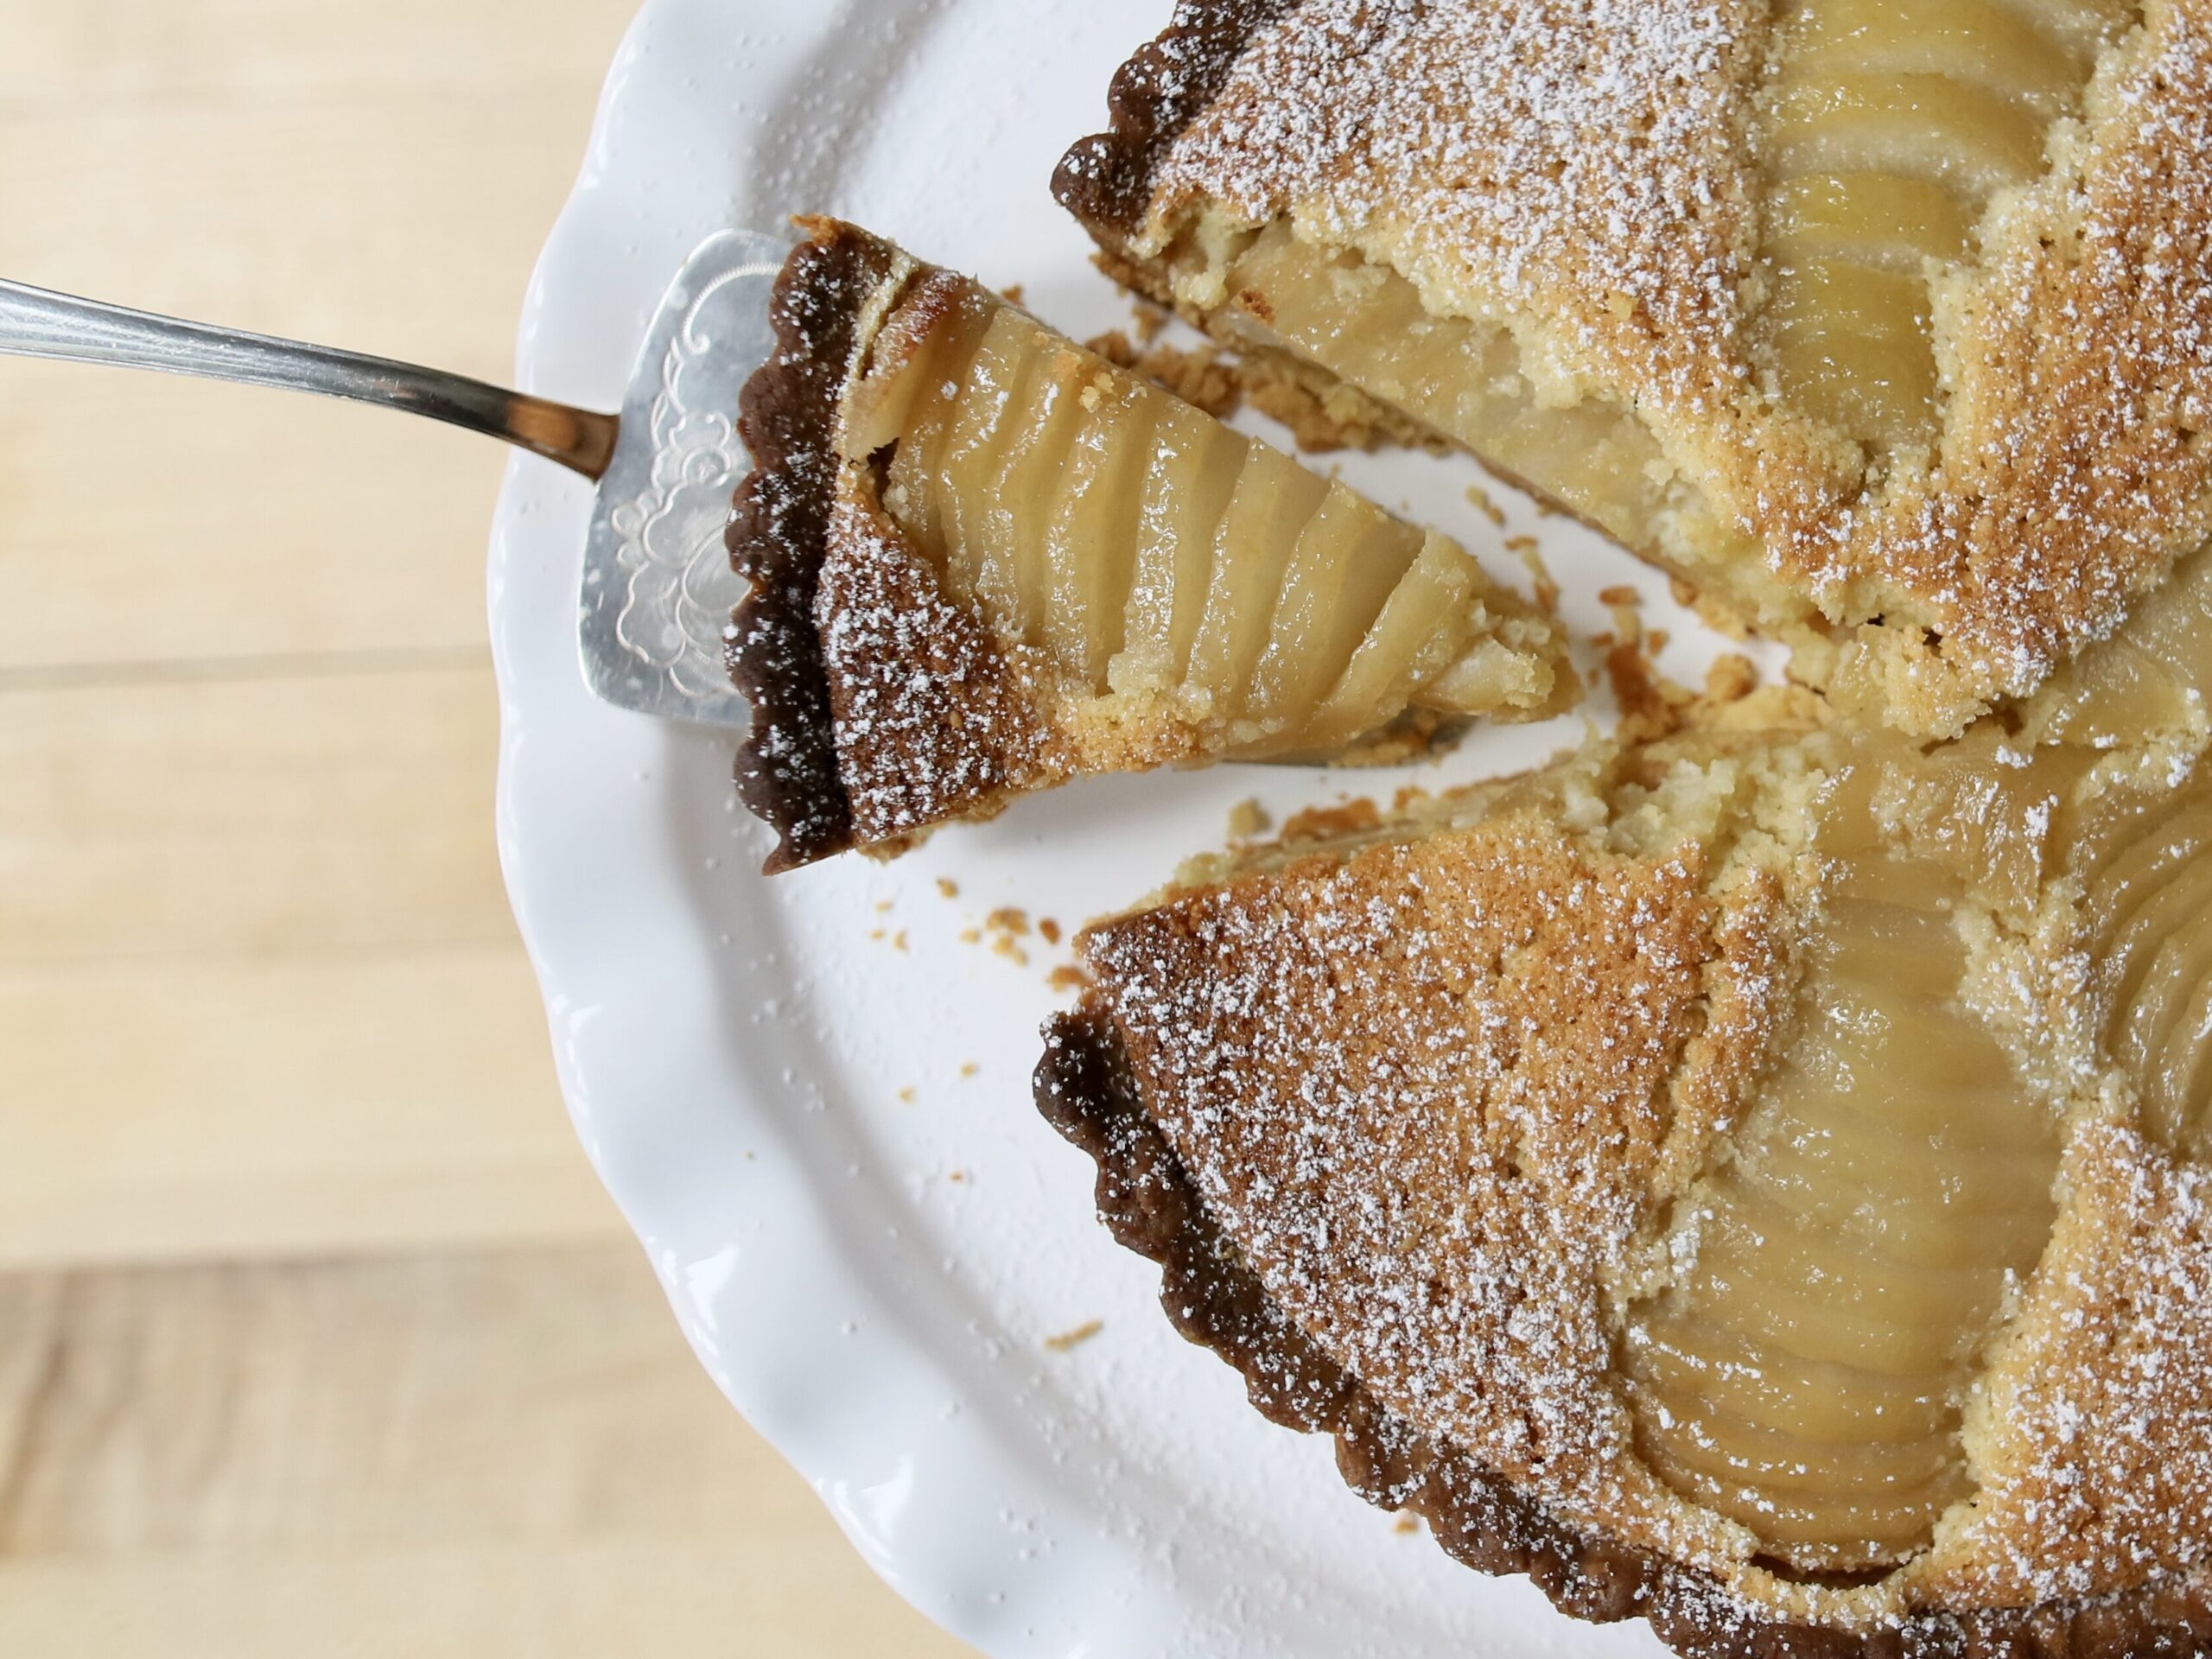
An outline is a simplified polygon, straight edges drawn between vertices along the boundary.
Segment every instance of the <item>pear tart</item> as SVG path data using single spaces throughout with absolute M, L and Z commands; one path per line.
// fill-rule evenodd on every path
M 1371 423 L 1465 448 L 1688 582 L 1708 608 L 1794 642 L 1798 674 L 1861 715 L 1923 736 L 1952 735 L 1998 702 L 2025 696 L 2157 588 L 2212 523 L 2212 16 L 2204 0 L 1659 0 L 1630 7 L 1591 0 L 1182 0 L 1170 28 L 1116 78 L 1110 130 L 1077 144 L 1061 162 L 1057 191 L 1099 240 L 1111 271 Z
M 786 868 L 852 846 L 891 853 L 946 819 L 989 817 L 1014 796 L 1083 775 L 1225 757 L 1330 754 L 1408 723 L 1535 718 L 1563 708 L 1577 689 L 1555 624 L 1491 582 L 1456 543 L 1410 526 L 1046 327 L 1016 305 L 849 226 L 815 219 L 778 282 L 773 307 L 779 350 L 744 390 L 743 432 L 759 468 L 741 488 L 731 530 L 733 558 L 753 586 L 731 628 L 731 671 L 753 702 L 754 728 L 739 765 L 744 798 L 782 836 L 771 868 Z
M 1850 729 L 1693 730 L 1649 745 L 1611 746 L 1327 838 L 1198 862 L 1161 897 L 1083 936 L 1093 988 L 1049 1030 L 1039 1106 L 1100 1163 L 1100 1211 L 1122 1239 L 1164 1264 L 1170 1315 L 1245 1371 L 1255 1404 L 1281 1422 L 1337 1434 L 1346 1477 L 1375 1502 L 1421 1510 L 1452 1553 L 1485 1570 L 1529 1572 L 1566 1610 L 1597 1620 L 1642 1617 L 1683 1654 L 2187 1654 L 2212 1639 L 2212 773 L 2161 740 L 2126 752 L 1986 725 L 1938 749 Z M 2029 711 L 2028 729 L 2080 729 L 2100 687 L 2180 679 L 2212 626 L 2133 626 Z

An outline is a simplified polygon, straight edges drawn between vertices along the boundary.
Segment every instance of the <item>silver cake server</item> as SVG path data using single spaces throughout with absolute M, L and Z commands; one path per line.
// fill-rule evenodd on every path
M 0 353 L 130 367 L 327 395 L 416 413 L 503 439 L 572 469 L 599 485 L 584 554 L 579 604 L 579 639 L 586 680 L 606 702 L 643 713 L 724 725 L 745 724 L 746 707 L 724 673 L 722 631 L 745 587 L 730 569 L 722 543 L 732 494 L 748 463 L 736 429 L 738 390 L 773 347 L 767 296 L 791 245 L 789 238 L 728 230 L 707 239 L 687 260 L 663 298 L 636 363 L 620 416 L 579 410 L 433 369 L 142 313 L 0 280 Z

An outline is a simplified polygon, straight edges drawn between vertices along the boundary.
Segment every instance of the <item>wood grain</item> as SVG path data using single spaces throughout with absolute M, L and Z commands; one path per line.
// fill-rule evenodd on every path
M 374 6 L 312 3 L 308 0 L 196 0 L 189 8 L 156 0 L 71 0 L 64 6 L 10 0 L 3 12 L 10 49 L 0 60 L 0 116 L 34 117 L 52 110 L 119 104 L 143 110 L 217 99 L 232 105 L 299 104 L 340 92 L 381 91 L 407 96 L 549 86 L 586 92 L 580 119 L 588 121 L 594 93 L 633 10 L 614 0 L 497 0 L 458 5 L 451 0 L 381 0 Z M 522 183 L 563 183 L 556 169 L 546 168 Z
M 0 411 L 0 489 L 16 532 L 0 543 L 0 669 L 454 645 L 482 639 L 484 529 L 505 454 L 493 443 L 385 413 L 314 399 L 107 371 L 12 365 Z M 415 90 L 297 105 L 219 104 L 54 112 L 34 143 L 13 123 L 0 158 L 0 271 L 46 285 L 166 312 L 365 350 L 504 381 L 512 375 L 514 321 L 540 240 L 581 153 L 593 95 L 582 80 L 567 87 L 458 100 Z M 435 216 L 420 207 L 428 185 L 439 199 Z
M 471 1257 L 66 1274 L 0 1287 L 0 1652 L 132 1656 L 397 1653 L 544 1659 L 620 1653 L 957 1654 L 830 1545 L 814 1497 L 729 1413 L 681 1343 L 637 1250 L 628 1244 Z
M 512 944 L 450 950 L 335 952 L 317 961 L 97 963 L 0 972 L 0 1268 L 343 1253 L 617 1236 L 621 1224 L 584 1163 L 556 1093 L 544 1021 L 529 969 Z
M 480 649 L 454 654 L 456 666 L 308 657 L 213 679 L 145 677 L 0 695 L 0 771 L 10 785 L 0 802 L 0 966 L 108 956 L 266 955 L 509 942 L 513 930 L 498 874 L 492 818 L 498 697 Z
M 490 825 L 497 715 L 483 634 L 483 548 L 504 453 L 485 442 L 365 410 L 119 373 L 0 360 L 0 1654 L 111 1659 L 316 1656 L 945 1655 L 959 1650 L 874 1580 L 807 1490 L 715 1395 L 575 1145 L 555 1089 L 542 1008 L 505 910 Z M 54 287 L 505 377 L 524 285 L 582 154 L 600 84 L 634 0 L 0 0 L 0 272 Z

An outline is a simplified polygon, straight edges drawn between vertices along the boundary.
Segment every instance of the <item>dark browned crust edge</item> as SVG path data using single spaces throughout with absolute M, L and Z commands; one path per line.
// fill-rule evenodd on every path
M 740 394 L 741 431 L 755 466 L 736 493 L 727 541 L 733 566 L 752 586 L 734 614 L 726 652 L 730 677 L 752 706 L 751 732 L 737 754 L 736 786 L 744 804 L 777 832 L 779 842 L 763 867 L 772 875 L 845 850 L 855 843 L 853 821 L 838 764 L 825 667 L 814 611 L 838 467 L 833 430 L 863 306 L 897 265 L 895 249 L 852 227 L 819 219 L 806 224 L 811 237 L 794 249 L 776 282 L 770 307 L 777 347 Z
M 1052 189 L 1060 204 L 1096 232 L 1134 233 L 1149 212 L 1154 170 L 1173 143 L 1219 95 L 1230 71 L 1258 31 L 1288 10 L 1296 0 L 1179 0 L 1168 29 L 1121 66 L 1109 88 L 1109 130 L 1080 140 L 1067 151 L 1056 168 Z
M 1863 1636 L 1764 1617 L 1730 1596 L 1713 1578 L 1630 1545 L 1577 1533 L 1490 1476 L 1471 1458 L 1429 1439 L 1385 1408 L 1287 1321 L 1201 1206 L 1186 1173 L 1145 1110 L 1124 1046 L 1102 998 L 1095 993 L 1046 1027 L 1046 1051 L 1033 1077 L 1037 1107 L 1056 1130 L 1096 1161 L 1098 1217 L 1119 1243 L 1162 1267 L 1162 1306 L 1179 1332 L 1221 1356 L 1243 1374 L 1253 1406 L 1279 1425 L 1335 1436 L 1338 1468 L 1352 1489 L 1381 1508 L 1418 1511 L 1452 1557 L 1486 1573 L 1528 1575 L 1564 1613 L 1597 1624 L 1643 1617 L 1662 1641 L 1688 1659 L 2177 1659 L 2212 1652 L 2212 1586 L 2174 1580 L 2109 1598 L 1967 1614 L 1918 1613 L 1896 1628 Z

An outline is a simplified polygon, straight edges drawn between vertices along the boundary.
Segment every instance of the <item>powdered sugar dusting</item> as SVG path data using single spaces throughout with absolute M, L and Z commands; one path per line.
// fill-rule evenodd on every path
M 2069 1148 L 2064 1179 L 2070 1198 L 2010 1352 L 1994 1376 L 1988 1402 L 1989 1463 L 1973 1520 L 1923 1565 L 1930 1588 L 1986 1605 L 2108 1594 L 2198 1563 L 2212 1529 L 2212 1171 L 2180 1166 L 2126 1128 L 2085 1123 Z
M 1681 1077 L 1763 1050 L 1774 1008 L 1764 996 L 1734 998 L 1701 1030 L 1713 970 L 1767 982 L 1772 965 L 1742 930 L 1724 937 L 1699 858 L 1598 863 L 1542 825 L 1512 821 L 1338 861 L 1323 857 L 1276 875 L 1190 897 L 1094 931 L 1086 950 L 1158 1119 L 1207 1204 L 1285 1309 L 1370 1391 L 1421 1430 L 1465 1448 L 1559 1507 L 1648 1537 L 1675 1508 L 1628 1453 L 1628 1421 L 1610 1390 L 1610 1296 L 1653 1211 L 1656 1173 L 1685 1097 Z M 1711 1548 L 1674 1537 L 1694 1557 Z
M 858 501 L 848 488 L 835 506 L 816 604 L 835 725 L 839 763 L 856 835 L 863 843 L 893 841 L 958 814 L 985 816 L 1001 796 L 1065 773 L 1066 761 L 1035 713 L 1036 696 L 969 609 L 945 598 L 933 568 L 915 555 L 890 521 Z
M 1956 289 L 1951 318 L 1955 372 L 1940 468 L 1873 513 L 1811 519 L 1780 514 L 1764 526 L 1785 565 L 1815 583 L 1859 579 L 1924 605 L 1975 699 L 2031 692 L 2057 662 L 2116 627 L 2136 594 L 2212 531 L 2212 453 L 2200 439 L 2212 420 L 2212 6 L 2184 3 L 2157 8 L 2135 57 L 2090 109 L 2084 168 L 2056 175 L 2031 212 L 1998 225 L 1982 267 Z
M 1214 105 L 1174 143 L 1155 175 L 1156 212 L 1209 197 L 1255 224 L 1294 211 L 1313 214 L 1335 241 L 1406 226 L 1408 263 L 1433 259 L 1472 272 L 1479 285 L 1567 324 L 1580 353 L 1613 365 L 1632 389 L 1698 404 L 1741 385 L 1748 372 L 1732 346 L 1753 235 L 1740 131 L 1753 62 L 1764 33 L 1764 8 L 1725 0 L 1542 0 L 1511 7 L 1459 0 L 1309 0 L 1260 35 Z

